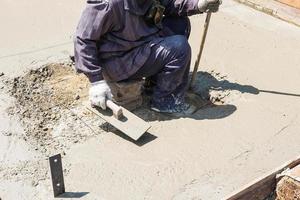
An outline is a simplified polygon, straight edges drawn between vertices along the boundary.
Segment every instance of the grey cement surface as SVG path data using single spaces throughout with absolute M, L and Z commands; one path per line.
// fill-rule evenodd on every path
M 63 159 L 66 170 L 66 183 L 68 192 L 73 192 L 85 199 L 220 199 L 234 190 L 258 177 L 288 160 L 300 155 L 300 121 L 299 117 L 300 103 L 300 29 L 296 27 L 229 0 L 223 3 L 220 13 L 213 15 L 203 56 L 199 70 L 204 71 L 215 71 L 232 83 L 228 89 L 229 93 L 224 105 L 198 111 L 193 118 L 185 118 L 166 121 L 153 121 L 150 133 L 158 138 L 141 146 L 136 145 L 110 132 L 99 134 L 69 146 Z M 25 70 L 37 67 L 44 63 L 65 60 L 72 51 L 72 35 L 85 2 L 73 1 L 53 1 L 45 3 L 35 0 L 13 2 L 6 0 L 0 2 L 0 22 L 4 31 L 0 31 L 0 72 L 6 73 L 1 79 L 21 75 Z M 2 87 L 0 94 L 0 199 L 53 199 L 46 157 L 22 138 L 24 132 L 17 116 L 8 116 L 5 109 L 13 104 L 13 100 Z M 190 41 L 195 56 L 197 52 L 201 37 L 204 15 L 192 17 L 192 34 Z M 238 85 L 250 85 L 260 90 L 259 94 L 251 94 Z M 57 125 L 57 130 L 65 126 L 63 121 Z

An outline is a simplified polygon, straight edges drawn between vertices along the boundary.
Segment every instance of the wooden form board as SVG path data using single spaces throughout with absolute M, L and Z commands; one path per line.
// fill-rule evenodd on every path
M 104 120 L 131 138 L 135 140 L 138 140 L 142 135 L 148 131 L 151 127 L 149 124 L 126 109 L 122 107 L 121 106 L 123 113 L 123 117 L 119 119 L 115 118 L 113 115 L 112 111 L 108 109 L 104 110 L 100 108 L 91 107 L 90 103 L 85 103 L 86 108 L 90 111 Z
M 236 191 L 232 194 L 225 198 L 223 199 L 226 200 L 261 200 L 267 198 L 271 193 L 275 191 L 276 185 L 277 184 L 276 179 L 276 175 L 279 174 L 288 168 L 293 168 L 300 164 L 300 156 L 295 159 L 288 162 L 280 167 L 273 170 L 268 173 L 260 178 L 241 188 Z
M 293 7 L 300 9 L 300 0 L 276 0 L 282 3 L 286 4 Z

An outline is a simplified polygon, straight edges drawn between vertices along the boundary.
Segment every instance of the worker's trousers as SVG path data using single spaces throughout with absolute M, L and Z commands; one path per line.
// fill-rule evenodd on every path
M 153 92 L 151 100 L 152 106 L 162 110 L 173 109 L 176 105 L 184 103 L 184 98 L 188 85 L 188 78 L 190 66 L 191 54 L 191 49 L 188 43 L 188 38 L 190 31 L 190 23 L 188 18 L 168 18 L 163 21 L 164 27 L 164 39 L 157 44 L 151 47 L 151 54 L 146 63 L 129 79 L 134 79 L 143 77 L 147 77 L 153 83 Z

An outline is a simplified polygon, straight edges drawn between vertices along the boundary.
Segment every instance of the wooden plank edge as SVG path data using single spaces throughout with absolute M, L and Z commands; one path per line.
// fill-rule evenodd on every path
M 241 200 L 245 199 L 244 196 L 254 191 L 259 190 L 259 188 L 269 182 L 271 182 L 271 184 L 274 182 L 276 183 L 276 175 L 279 174 L 288 168 L 293 168 L 300 164 L 300 156 L 298 156 L 298 157 L 287 162 L 281 166 L 270 171 L 265 174 L 259 178 L 234 191 L 234 192 L 224 198 L 221 199 L 226 200 Z M 269 194 L 265 194 L 265 198 L 270 194 L 268 193 Z M 272 187 L 272 185 L 268 185 L 270 186 L 268 187 Z M 274 189 L 275 191 L 275 188 L 271 188 Z
M 292 7 L 298 9 L 300 9 L 300 1 L 288 0 L 276 0 L 276 1 Z

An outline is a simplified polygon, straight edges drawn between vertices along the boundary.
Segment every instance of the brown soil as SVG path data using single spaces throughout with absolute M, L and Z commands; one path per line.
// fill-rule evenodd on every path
M 15 99 L 15 105 L 8 110 L 10 114 L 18 114 L 21 121 L 25 128 L 26 135 L 24 138 L 25 140 L 36 141 L 39 146 L 44 146 L 47 144 L 47 140 L 51 140 L 51 133 L 57 122 L 65 117 L 64 111 L 81 103 L 86 98 L 88 83 L 86 79 L 83 75 L 79 75 L 73 70 L 71 62 L 66 64 L 50 64 L 35 70 L 30 70 L 28 73 L 21 77 L 14 78 L 9 85 L 10 85 L 10 93 Z

